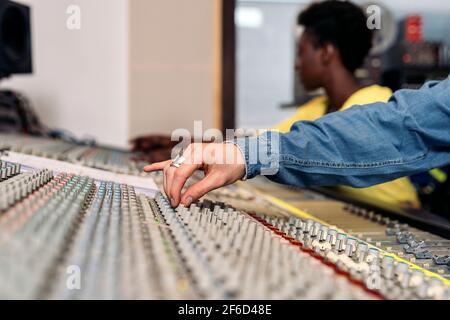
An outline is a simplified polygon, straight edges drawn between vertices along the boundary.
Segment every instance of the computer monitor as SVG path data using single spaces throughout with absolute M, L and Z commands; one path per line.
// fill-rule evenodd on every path
M 10 77 L 13 74 L 24 74 L 32 72 L 32 56 L 31 33 L 30 10 L 29 6 L 6 0 L 0 0 L 0 78 Z

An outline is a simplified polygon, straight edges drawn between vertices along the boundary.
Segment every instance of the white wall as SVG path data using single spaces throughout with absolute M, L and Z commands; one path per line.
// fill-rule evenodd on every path
M 129 139 L 137 135 L 149 133 L 168 133 L 177 128 L 193 129 L 194 120 L 203 120 L 205 130 L 216 124 L 218 95 L 217 89 L 217 19 L 217 0 L 17 0 L 32 5 L 33 31 L 34 73 L 30 76 L 16 76 L 11 80 L 5 81 L 1 86 L 20 89 L 31 99 L 42 121 L 50 127 L 67 129 L 79 137 L 86 135 L 94 136 L 99 143 L 124 147 Z M 78 5 L 81 9 L 81 30 L 68 30 L 66 26 L 68 16 L 66 12 L 68 5 Z
M 128 134 L 128 1 L 124 0 L 19 0 L 32 6 L 33 24 L 33 39 L 34 71 L 33 75 L 16 76 L 12 79 L 1 83 L 1 87 L 15 88 L 24 92 L 31 100 L 42 121 L 50 127 L 67 129 L 78 136 L 89 135 L 96 137 L 102 143 L 120 146 L 126 146 Z M 66 26 L 67 15 L 65 10 L 71 4 L 79 5 L 81 9 L 81 30 L 68 30 Z
M 130 68 L 130 137 L 151 132 L 156 133 L 169 133 L 176 128 L 185 128 L 193 131 L 194 120 L 204 120 L 204 130 L 215 126 L 215 94 L 214 90 L 215 80 L 215 47 L 216 36 L 214 28 L 217 0 L 130 0 Z

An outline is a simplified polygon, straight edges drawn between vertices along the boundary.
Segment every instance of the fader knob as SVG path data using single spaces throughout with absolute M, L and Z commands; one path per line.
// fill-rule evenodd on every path
M 337 236 L 336 247 L 337 251 L 342 252 L 340 251 L 344 251 L 346 247 L 346 243 L 347 237 L 345 234 L 341 233 L 340 232 Z
M 382 261 L 381 266 L 383 273 L 384 277 L 387 279 L 392 279 L 392 278 L 394 274 L 394 258 L 386 255 L 386 256 L 383 257 Z
M 303 222 L 301 219 L 296 219 L 294 223 L 294 226 L 297 228 L 302 228 L 304 223 Z
M 337 240 L 337 236 L 338 232 L 334 229 L 330 229 L 328 232 L 326 239 L 326 241 L 330 243 L 330 244 L 334 246 L 335 245 Z
M 379 250 L 374 248 L 370 248 L 367 255 L 366 260 L 367 263 L 376 263 L 378 261 L 379 255 Z
M 324 226 L 321 226 L 319 233 L 319 241 L 325 241 L 327 239 L 328 229 L 329 229 L 328 227 L 323 225 Z
M 345 252 L 350 258 L 356 250 L 356 239 L 352 238 L 348 238 L 346 245 Z
M 320 223 L 316 222 L 313 227 L 312 230 L 311 236 L 316 237 L 319 235 L 320 228 L 322 227 L 322 223 L 321 225 Z
M 356 254 L 360 262 L 363 260 L 366 253 L 368 249 L 368 245 L 367 244 L 363 242 L 359 242 L 357 248 Z
M 450 266 L 450 255 L 438 256 L 440 255 L 435 255 L 433 258 L 434 263 L 438 265 L 446 265 Z
M 311 219 L 306 221 L 306 224 L 304 232 L 307 233 L 312 233 L 312 232 L 314 225 L 315 222 Z

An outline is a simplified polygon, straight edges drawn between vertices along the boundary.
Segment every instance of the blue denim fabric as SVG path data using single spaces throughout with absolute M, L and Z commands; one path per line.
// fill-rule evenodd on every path
M 302 121 L 295 123 L 288 134 L 269 132 L 254 138 L 238 138 L 234 142 L 242 152 L 246 160 L 246 172 L 245 179 L 266 173 L 267 178 L 277 182 L 303 187 L 314 186 L 349 185 L 355 187 L 366 187 L 445 165 L 450 164 L 450 77 L 444 80 L 428 82 L 420 90 L 401 90 L 396 92 L 387 103 L 374 103 L 369 105 L 353 107 L 345 111 L 327 115 L 314 122 Z M 262 161 L 259 154 L 255 159 L 255 150 L 266 151 L 270 161 Z

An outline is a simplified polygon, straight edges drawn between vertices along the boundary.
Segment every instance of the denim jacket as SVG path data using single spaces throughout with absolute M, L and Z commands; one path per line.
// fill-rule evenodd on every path
M 349 185 L 356 187 L 366 187 L 445 165 L 450 164 L 450 77 L 442 81 L 430 81 L 418 90 L 401 90 L 396 92 L 387 103 L 375 103 L 363 106 L 353 107 L 348 110 L 327 115 L 314 122 L 302 121 L 295 123 L 287 134 L 269 131 L 257 137 L 239 138 L 234 141 L 244 156 L 246 163 L 246 174 L 244 179 L 252 178 L 258 175 L 265 175 L 273 181 L 302 187 L 315 186 Z

